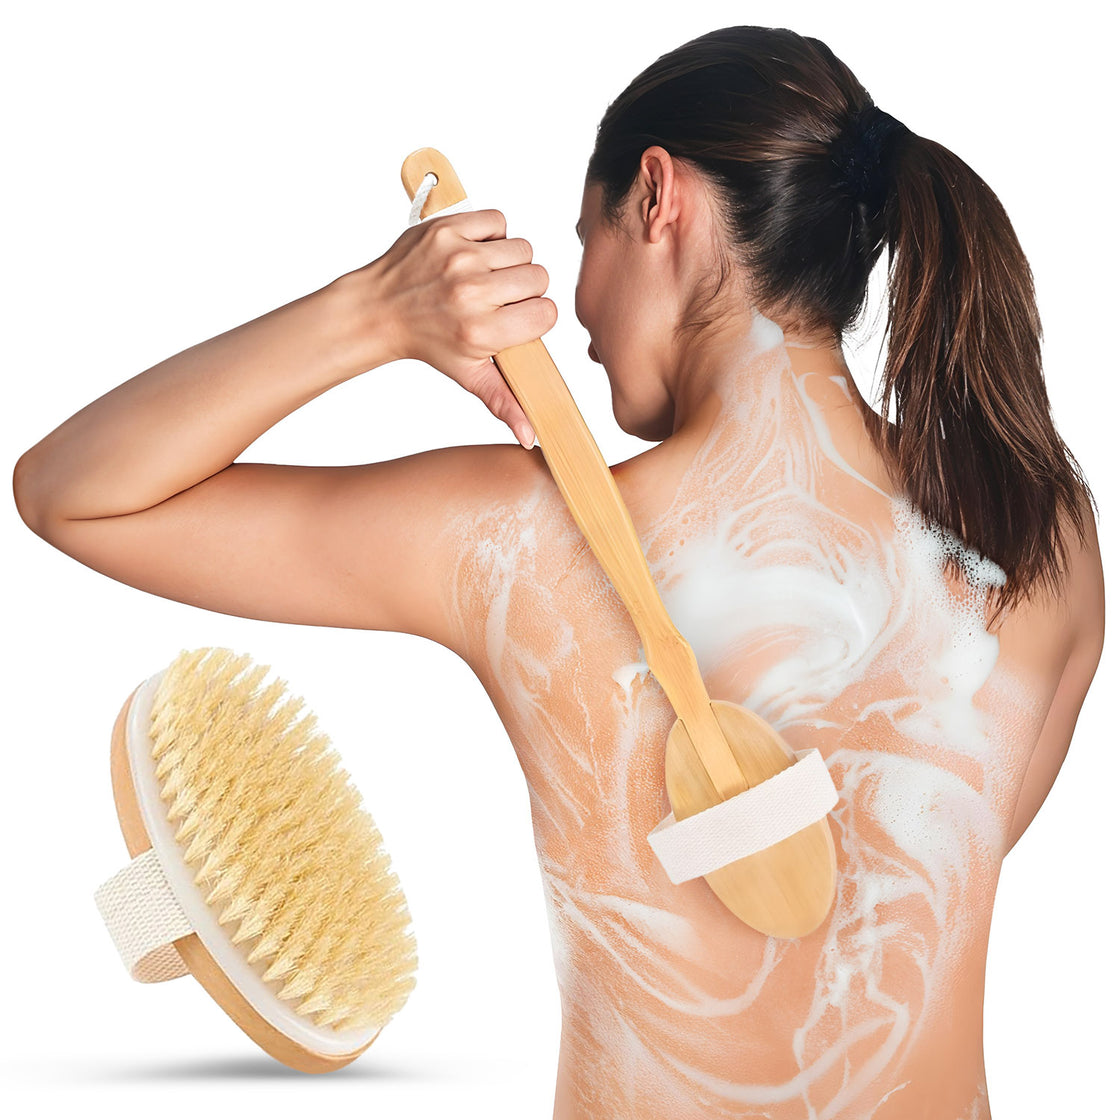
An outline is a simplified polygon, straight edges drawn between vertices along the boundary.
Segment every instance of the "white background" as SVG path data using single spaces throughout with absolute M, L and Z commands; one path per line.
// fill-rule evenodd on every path
M 166 601 L 108 579 L 53 549 L 24 527 L 9 497 L 0 527 L 9 583 L 5 600 L 7 724 L 0 844 L 3 853 L 4 1095 L 27 1094 L 21 1116 L 103 1104 L 126 1116 L 156 1108 L 162 1116 L 368 1112 L 371 1116 L 550 1117 L 560 1018 L 524 781 L 500 723 L 468 668 L 445 649 L 410 635 L 257 623 Z M 1056 422 L 1096 489 L 1108 578 L 1114 575 L 1115 224 L 1113 26 L 1102 25 L 1099 6 L 1067 4 L 1036 23 L 1018 5 L 866 3 L 518 4 L 195 3 L 39 3 L 9 7 L 0 36 L 3 125 L 4 467 L 84 404 L 161 359 L 287 302 L 382 254 L 407 223 L 408 206 L 398 169 L 411 150 L 432 144 L 451 158 L 475 207 L 498 206 L 548 270 L 561 317 L 546 341 L 609 463 L 648 446 L 616 429 L 603 370 L 591 362 L 571 304 L 580 253 L 573 227 L 596 125 L 608 103 L 654 57 L 714 27 L 745 22 L 788 27 L 825 40 L 890 113 L 960 154 L 1004 202 L 1034 270 L 1044 327 L 1047 383 Z M 92 890 L 127 859 L 114 812 L 107 764 L 110 726 L 131 688 L 186 648 L 226 645 L 273 666 L 319 717 L 375 815 L 410 903 L 420 948 L 419 984 L 406 1007 L 358 1062 L 326 1078 L 295 1074 L 258 1051 L 190 978 L 151 987 L 129 981 L 92 902 Z M 1118 777 L 1107 648 L 1066 763 L 1042 812 L 1004 865 L 992 931 L 984 1039 L 995 1120 L 1096 1116 L 1107 1110 L 1117 1032 L 1114 793 Z M 392 458 L 437 446 L 513 440 L 477 399 L 424 365 L 398 362 L 340 385 L 274 426 L 241 459 L 335 465 Z M 878 337 L 850 359 L 865 396 L 872 398 Z

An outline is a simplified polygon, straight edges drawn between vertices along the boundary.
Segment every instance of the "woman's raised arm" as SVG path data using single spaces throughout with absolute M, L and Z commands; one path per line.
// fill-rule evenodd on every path
M 487 500 L 486 488 L 509 483 L 509 456 L 525 453 L 505 445 L 445 448 L 380 463 L 329 468 L 233 462 L 240 453 L 277 421 L 336 384 L 400 357 L 421 359 L 464 385 L 512 427 L 527 421 L 489 355 L 538 337 L 555 322 L 555 305 L 541 297 L 548 279 L 522 239 L 506 240 L 504 218 L 495 210 L 451 215 L 405 231 L 386 255 L 314 292 L 175 355 L 94 400 L 29 449 L 16 464 L 12 486 L 21 517 L 38 535 L 89 567 L 156 595 L 227 613 L 267 620 L 404 631 L 453 643 L 442 606 L 447 561 L 435 551 L 441 527 L 472 497 Z
M 357 321 L 354 285 L 347 275 L 318 290 L 168 358 L 92 401 L 30 448 L 17 462 L 12 485 L 20 514 L 34 530 L 51 521 L 112 517 L 150 508 L 221 471 L 262 434 L 284 417 L 331 387 L 392 358 L 388 332 L 365 331 L 360 350 L 354 343 Z
M 29 449 L 16 464 L 12 486 L 21 516 L 34 528 L 45 520 L 73 520 L 117 516 L 149 508 L 221 471 L 280 419 L 335 385 L 393 359 L 411 357 L 428 362 L 483 399 L 492 412 L 517 431 L 528 422 L 489 356 L 505 348 L 540 336 L 555 323 L 555 304 L 542 296 L 549 279 L 524 239 L 506 240 L 502 213 L 491 210 L 457 214 L 406 230 L 382 257 L 299 299 L 172 356 L 94 400 Z
M 117 386 L 77 412 L 20 457 L 11 483 L 20 514 L 33 530 L 48 521 L 109 517 L 145 510 L 223 470 L 265 431 L 316 396 L 360 373 L 353 341 L 355 318 L 352 299 L 344 278 L 173 356 Z M 368 335 L 362 353 L 371 357 L 371 365 L 391 361 L 387 335 Z

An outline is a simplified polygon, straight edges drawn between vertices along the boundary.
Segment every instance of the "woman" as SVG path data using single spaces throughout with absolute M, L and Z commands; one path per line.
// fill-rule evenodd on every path
M 1104 583 L 1088 488 L 1049 419 L 1030 271 L 1002 206 L 963 161 L 874 108 L 864 88 L 821 42 L 781 29 L 734 27 L 707 34 L 656 60 L 606 110 L 590 160 L 578 228 L 584 248 L 575 309 L 609 378 L 618 423 L 656 446 L 612 468 L 669 611 L 695 651 L 710 694 L 757 710 L 796 748 L 819 747 L 841 796 L 832 818 L 839 874 L 835 907 L 814 933 L 788 942 L 763 936 L 732 917 L 702 880 L 670 884 L 645 838 L 669 808 L 663 785 L 664 744 L 675 715 L 644 663 L 633 625 L 565 507 L 539 451 L 510 445 L 451 447 L 381 463 L 324 468 L 233 462 L 265 429 L 335 384 L 399 357 L 421 358 L 479 396 L 517 433 L 527 420 L 489 358 L 549 330 L 557 318 L 544 271 L 496 211 L 450 215 L 407 230 L 382 257 L 307 296 L 158 364 L 85 407 L 22 456 L 13 479 L 21 515 L 40 536 L 93 569 L 158 595 L 253 619 L 412 632 L 454 649 L 481 679 L 511 736 L 529 787 L 564 1014 L 556 1117 L 955 1119 L 989 1117 L 981 1040 L 985 949 L 1001 860 L 1033 818 L 1057 774 L 1102 648 Z M 865 405 L 842 358 L 841 338 L 863 309 L 870 270 L 885 244 L 891 255 L 889 343 L 882 417 Z

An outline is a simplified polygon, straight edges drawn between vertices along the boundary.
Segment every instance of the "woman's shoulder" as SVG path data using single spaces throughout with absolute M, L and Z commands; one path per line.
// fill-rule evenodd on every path
M 526 449 L 516 444 L 496 444 L 462 448 L 460 472 L 449 478 L 448 513 L 440 524 L 439 539 L 433 543 L 445 585 L 445 606 L 453 649 L 485 683 L 487 677 L 495 632 L 557 607 L 551 592 L 571 564 L 573 553 L 587 549 L 539 446 Z
M 1039 580 L 1016 607 L 1007 613 L 998 628 L 1002 654 L 1033 667 L 1056 685 L 1069 666 L 1081 666 L 1091 679 L 1103 647 L 1105 620 L 1105 597 L 1103 563 L 1093 509 L 1086 497 L 1082 505 L 1080 526 L 1068 515 L 1061 517 L 1059 532 L 1065 559 L 1060 578 L 1054 583 Z
M 1105 608 L 1105 597 L 1103 563 L 1093 508 L 1086 499 L 1082 508 L 1083 533 L 1078 533 L 1072 523 L 1066 528 L 1065 537 L 1069 558 L 1069 592 L 1073 605 L 1072 615 L 1074 620 L 1075 640 L 1081 645 L 1103 645 Z
M 1086 497 L 1082 507 L 1082 523 L 1080 531 L 1071 520 L 1063 523 L 1063 538 L 1068 559 L 1064 593 L 1068 608 L 1069 627 L 1073 649 L 1083 656 L 1093 654 L 1094 664 L 1103 648 L 1105 621 L 1105 593 L 1103 563 L 1093 507 Z

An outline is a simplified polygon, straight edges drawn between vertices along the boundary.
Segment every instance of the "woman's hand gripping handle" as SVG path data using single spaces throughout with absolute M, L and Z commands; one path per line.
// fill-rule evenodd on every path
M 446 160 L 428 158 L 435 150 L 422 149 L 407 159 L 401 175 L 410 198 L 414 197 L 426 173 L 431 172 L 440 179 L 429 194 L 421 216 L 437 215 L 405 230 L 385 254 L 354 276 L 366 280 L 380 324 L 389 324 L 389 344 L 395 358 L 416 358 L 441 371 L 480 399 L 494 415 L 508 425 L 525 447 L 531 447 L 535 436 L 527 416 L 494 364 L 493 355 L 546 333 L 557 321 L 556 304 L 544 295 L 549 279 L 546 269 L 532 261 L 532 246 L 523 238 L 506 238 L 506 218 L 496 209 L 469 211 L 438 217 L 438 211 L 463 200 L 466 195 Z

